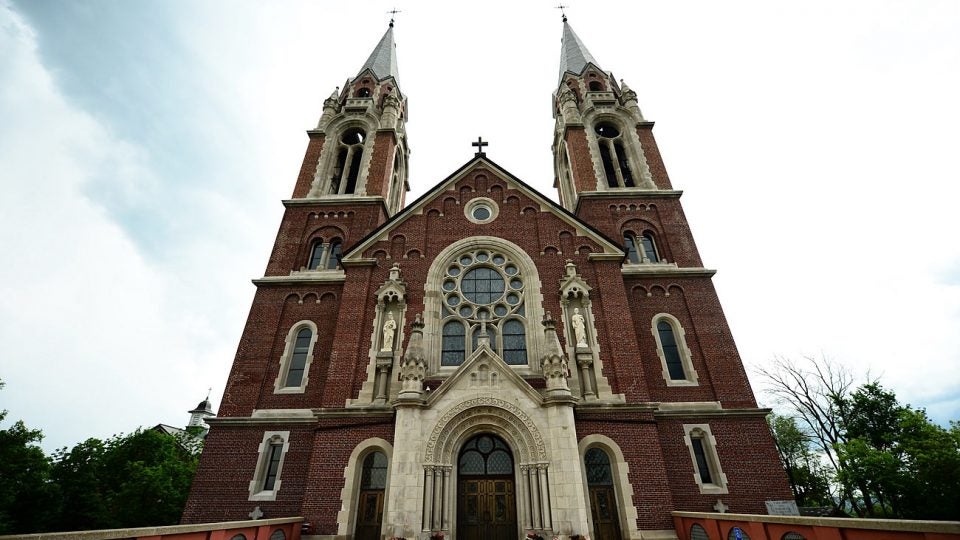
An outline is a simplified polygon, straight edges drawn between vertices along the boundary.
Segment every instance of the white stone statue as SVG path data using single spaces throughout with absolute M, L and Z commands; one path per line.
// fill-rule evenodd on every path
M 587 346 L 587 339 L 585 325 L 585 320 L 579 308 L 575 308 L 574 313 L 571 318 L 571 322 L 573 327 L 577 346 Z
M 385 352 L 393 350 L 394 335 L 397 327 L 397 323 L 392 312 L 388 313 L 388 317 L 382 328 L 382 342 L 381 351 Z

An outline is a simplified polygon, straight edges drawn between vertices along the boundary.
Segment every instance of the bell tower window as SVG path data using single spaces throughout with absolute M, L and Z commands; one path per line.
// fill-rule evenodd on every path
M 598 138 L 598 145 L 605 176 L 608 186 L 612 188 L 623 187 L 635 187 L 633 176 L 624 145 L 624 141 L 619 129 L 612 122 L 600 122 L 595 127 L 595 132 Z
M 350 128 L 341 135 L 338 148 L 337 158 L 330 184 L 332 194 L 355 194 L 366 135 L 362 129 L 356 128 Z
M 307 267 L 308 270 L 329 270 L 338 268 L 339 264 L 339 260 L 342 252 L 342 246 L 340 240 L 335 239 L 326 244 L 322 239 L 317 239 L 312 244 Z

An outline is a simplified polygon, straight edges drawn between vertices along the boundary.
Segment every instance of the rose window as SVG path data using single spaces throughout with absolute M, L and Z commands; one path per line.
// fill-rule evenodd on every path
M 441 366 L 455 366 L 461 364 L 476 347 L 480 336 L 485 332 L 489 338 L 491 349 L 501 355 L 509 365 L 526 365 L 527 359 L 524 308 L 523 302 L 524 280 L 518 266 L 500 253 L 482 249 L 460 255 L 448 265 L 442 284 L 443 302 L 441 317 L 444 321 Z

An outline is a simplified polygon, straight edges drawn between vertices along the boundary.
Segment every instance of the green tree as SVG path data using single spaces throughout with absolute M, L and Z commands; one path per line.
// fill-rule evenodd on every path
M 91 439 L 77 445 L 69 451 L 65 449 L 58 452 L 53 475 L 61 485 L 63 492 L 63 509 L 59 530 L 77 530 L 97 528 L 115 528 L 174 524 L 178 522 L 186 501 L 197 463 L 197 456 L 171 436 L 151 430 L 139 430 L 129 435 L 114 436 L 106 441 Z
M 58 499 L 57 487 L 49 479 L 50 463 L 37 443 L 41 442 L 43 436 L 40 430 L 28 429 L 22 421 L 17 421 L 8 428 L 0 431 L 0 534 L 11 534 L 42 530 L 48 530 L 53 520 Z M 0 410 L 0 422 L 6 419 L 7 410 Z M 5 385 L 0 379 L 0 390 Z
M 821 461 L 821 456 L 813 445 L 812 437 L 801 428 L 793 417 L 770 414 L 768 420 L 780 458 L 787 473 L 789 482 L 797 503 L 803 506 L 837 506 L 830 492 L 829 473 Z

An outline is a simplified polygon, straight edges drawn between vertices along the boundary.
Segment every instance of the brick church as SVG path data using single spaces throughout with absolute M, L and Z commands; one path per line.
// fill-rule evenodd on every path
M 635 93 L 596 61 L 564 18 L 559 76 L 551 101 L 556 122 L 552 144 L 559 205 L 489 159 L 478 140 L 476 156 L 416 200 L 408 203 L 407 97 L 401 89 L 392 24 L 357 74 L 325 100 L 317 128 L 310 130 L 307 150 L 263 277 L 254 280 L 257 289 L 217 417 L 207 420 L 211 427 L 183 519 L 187 523 L 303 515 L 312 539 L 428 538 L 437 532 L 458 540 L 518 539 L 531 530 L 547 538 L 589 534 L 594 540 L 675 538 L 671 510 L 765 513 L 765 501 L 793 499 L 762 410 L 758 408 L 712 282 L 713 271 L 703 266 L 682 208 Z

